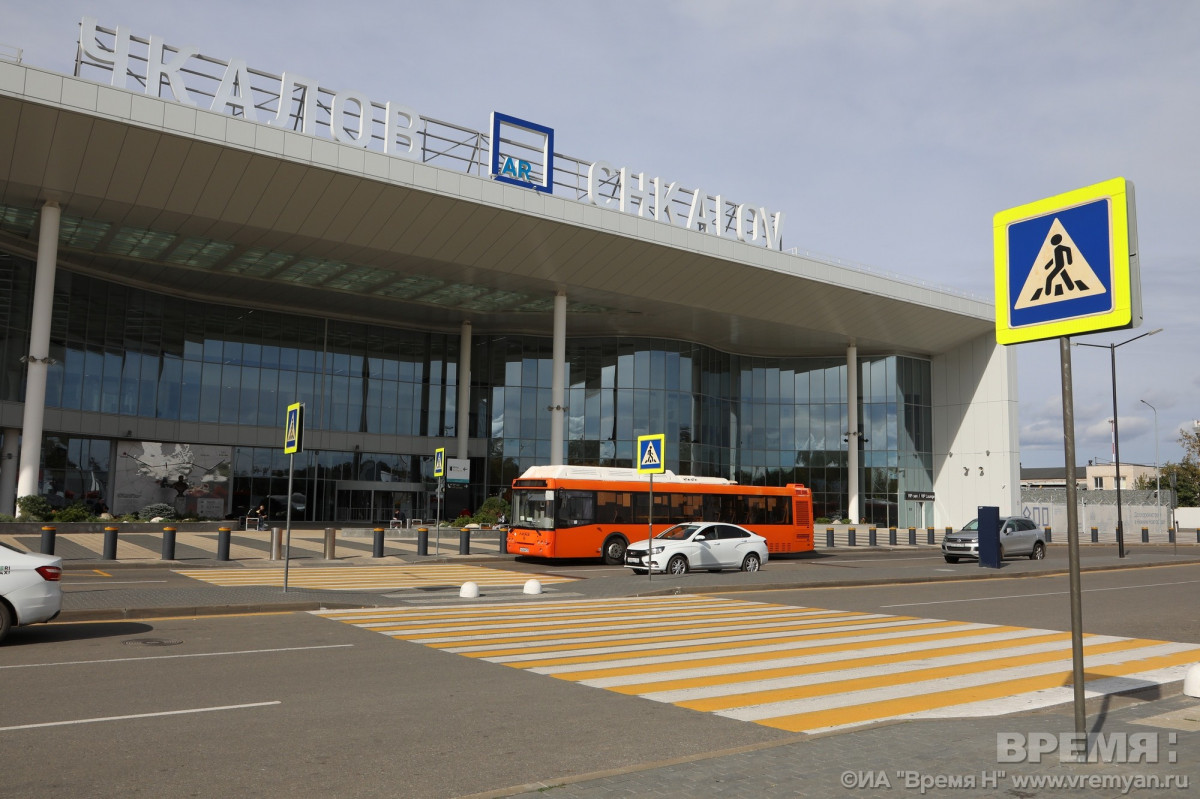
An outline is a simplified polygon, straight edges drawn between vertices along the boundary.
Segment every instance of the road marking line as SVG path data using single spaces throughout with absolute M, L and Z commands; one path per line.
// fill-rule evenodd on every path
M 109 582 L 102 584 L 105 586 L 129 584 L 165 583 L 168 580 L 142 580 L 138 581 L 117 581 Z M 64 588 L 68 585 L 85 585 L 94 586 L 95 584 L 64 582 Z
M 286 652 L 353 647 L 355 644 L 339 644 L 337 645 L 316 645 L 312 646 L 221 652 L 177 654 L 171 655 L 119 658 L 93 660 L 26 664 L 0 665 L 0 669 L 10 669 L 57 666 L 89 665 L 107 663 L 189 658 Z
M 1010 595 L 948 600 L 943 600 L 915 603 L 905 603 L 880 606 L 881 609 L 888 608 L 911 607 L 926 605 L 949 604 L 955 604 L 969 602 L 1032 598 L 1067 595 L 1069 591 L 1052 592 L 1031 594 Z M 1140 588 L 1162 587 L 1200 583 L 1199 579 L 1186 581 L 1152 584 L 1142 584 L 1130 586 L 1121 586 L 1083 589 L 1082 593 L 1128 590 Z
M 147 718 L 198 713 L 242 709 L 275 705 L 280 705 L 282 701 L 277 700 L 265 702 L 211 707 L 118 716 L 83 719 L 41 723 L 4 727 L 0 727 L 0 732 L 5 732 L 50 727 Z

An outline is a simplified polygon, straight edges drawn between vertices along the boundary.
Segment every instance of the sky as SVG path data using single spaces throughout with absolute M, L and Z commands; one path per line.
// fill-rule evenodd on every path
M 80 20 L 85 16 L 224 60 L 242 57 L 251 68 L 275 74 L 294 71 L 332 88 L 408 105 L 424 116 L 486 131 L 493 110 L 554 128 L 557 152 L 591 161 L 600 160 L 784 212 L 784 246 L 991 299 L 994 285 L 992 219 L 997 212 L 1120 176 L 1135 183 L 1144 321 L 1140 328 L 1076 337 L 1097 347 L 1071 348 L 1077 464 L 1112 459 L 1113 378 L 1109 345 L 1115 343 L 1121 463 L 1179 462 L 1179 433 L 1200 417 L 1200 293 L 1195 286 L 1200 260 L 1200 4 L 1189 0 L 732 0 L 364 0 L 346 5 L 321 1 L 0 0 L 0 43 L 21 48 L 24 63 L 72 74 Z M 1017 344 L 1021 465 L 1050 468 L 1064 464 L 1059 342 Z

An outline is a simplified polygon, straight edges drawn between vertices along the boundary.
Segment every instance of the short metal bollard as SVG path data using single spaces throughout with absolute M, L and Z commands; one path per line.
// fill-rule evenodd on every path
M 384 538 L 385 532 L 384 528 L 377 527 L 373 529 L 374 536 L 373 557 L 378 558 L 382 558 L 384 555 Z
M 230 561 L 230 556 L 231 528 L 227 527 L 218 527 L 218 536 L 217 561 Z
M 857 546 L 856 535 L 856 530 L 854 527 L 850 527 L 848 531 L 848 541 L 847 539 L 848 546 Z
M 56 535 L 56 528 L 52 526 L 43 526 L 41 529 L 40 554 L 55 555 Z
M 835 545 L 835 535 L 834 528 L 830 527 L 826 529 L 826 546 L 832 549 Z M 1200 540 L 1200 532 L 1198 532 L 1198 540 Z
M 104 530 L 103 560 L 117 560 L 118 528 L 114 526 L 106 526 Z
M 1045 542 L 1048 544 L 1052 543 L 1052 532 L 1051 527 L 1048 526 L 1044 527 Z
M 1176 543 L 1176 532 L 1174 528 L 1168 528 L 1168 543 Z
M 417 531 L 417 552 L 418 556 L 428 556 L 428 540 L 429 530 L 425 527 L 419 527 Z
M 1091 543 L 1098 543 L 1099 538 L 1098 531 L 1097 527 L 1094 526 L 1090 528 L 1091 538 Z
M 459 555 L 466 555 L 470 554 L 470 529 L 465 527 L 460 530 L 459 537 Z
M 176 536 L 176 527 L 163 527 L 163 535 L 161 551 L 161 560 L 175 560 Z
M 877 528 L 871 526 L 868 530 L 868 545 L 872 547 L 877 546 Z
M 927 530 L 927 543 L 931 545 L 936 544 L 936 537 L 934 528 L 930 527 Z M 915 544 L 915 541 L 912 542 Z
M 1141 529 L 1141 539 L 1142 543 L 1149 543 L 1149 532 L 1148 527 L 1144 526 Z
M 278 527 L 273 527 L 270 532 L 271 548 L 270 560 L 275 561 L 282 559 L 283 542 L 282 539 L 282 529 Z
M 323 555 L 325 560 L 332 560 L 336 559 L 336 545 L 335 528 L 325 528 L 324 535 L 324 551 Z

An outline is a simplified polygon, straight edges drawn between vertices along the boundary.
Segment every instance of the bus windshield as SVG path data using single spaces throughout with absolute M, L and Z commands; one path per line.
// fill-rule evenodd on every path
M 518 490 L 513 492 L 512 519 L 512 525 L 538 529 L 554 529 L 553 504 L 553 490 Z

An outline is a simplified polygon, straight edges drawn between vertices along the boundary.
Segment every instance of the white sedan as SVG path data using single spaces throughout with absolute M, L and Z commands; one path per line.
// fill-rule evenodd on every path
M 60 580 L 62 571 L 60 557 L 23 552 L 0 542 L 0 643 L 4 640 L 11 628 L 51 620 L 60 614 L 62 602 L 62 593 Z
M 644 540 L 630 544 L 626 549 L 625 566 L 631 568 L 635 574 L 645 574 L 649 571 L 676 574 L 684 574 L 693 569 L 716 571 L 726 568 L 738 568 L 744 571 L 757 571 L 768 558 L 766 539 L 737 525 L 711 522 L 692 522 L 673 526 L 655 536 L 647 554 L 648 542 Z

